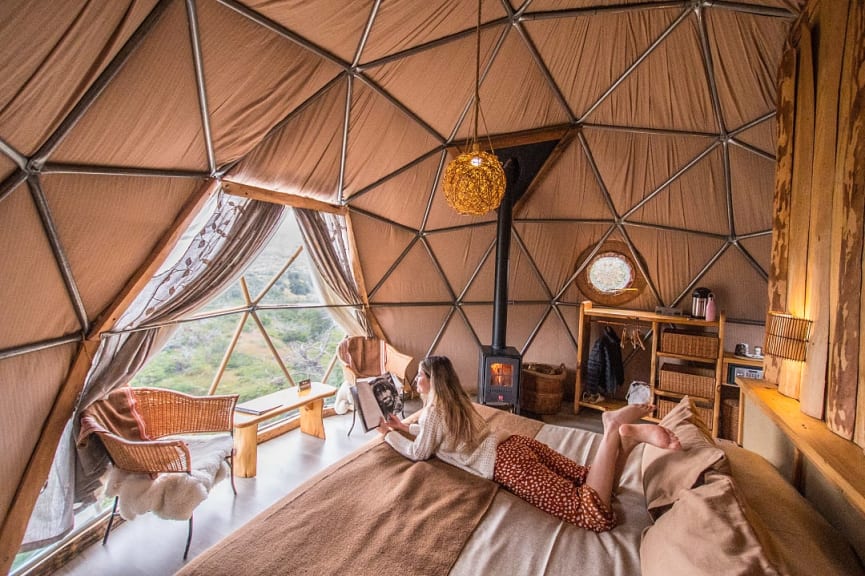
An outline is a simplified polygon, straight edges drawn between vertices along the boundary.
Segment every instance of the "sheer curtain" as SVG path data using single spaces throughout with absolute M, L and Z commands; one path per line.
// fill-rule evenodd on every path
M 58 540 L 72 529 L 73 517 L 71 503 L 86 504 L 93 501 L 108 463 L 107 455 L 91 442 L 86 449 L 77 450 L 78 412 L 114 388 L 126 384 L 165 343 L 177 327 L 170 323 L 195 311 L 237 279 L 245 268 L 265 245 L 278 226 L 284 211 L 283 206 L 219 194 L 213 214 L 195 235 L 183 254 L 171 265 L 157 273 L 115 325 L 111 333 L 103 337 L 94 359 L 74 414 L 61 439 L 49 479 L 38 500 L 27 529 L 22 550 L 37 548 Z
M 335 320 L 349 336 L 373 336 L 369 321 L 365 314 L 363 303 L 353 276 L 349 255 L 345 220 L 343 216 L 299 208 L 295 208 L 294 213 L 310 258 L 313 263 L 312 274 L 325 304 L 330 306 L 329 310 Z

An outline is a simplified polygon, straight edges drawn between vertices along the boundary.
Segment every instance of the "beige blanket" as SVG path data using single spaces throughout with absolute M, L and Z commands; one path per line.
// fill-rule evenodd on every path
M 621 488 L 613 503 L 620 524 L 609 533 L 595 534 L 559 520 L 539 510 L 494 484 L 437 461 L 411 463 L 377 440 L 317 475 L 233 534 L 192 560 L 178 575 L 277 574 L 341 574 L 359 576 L 389 574 L 475 576 L 479 574 L 606 574 L 628 576 L 640 573 L 639 547 L 641 533 L 650 523 L 643 496 L 640 469 L 641 447 L 634 451 L 624 471 Z M 599 444 L 600 435 L 576 429 L 548 425 L 484 407 L 479 408 L 493 428 L 535 437 L 577 461 L 590 462 Z
M 387 573 L 436 575 L 448 573 L 465 543 L 486 512 L 500 487 L 495 483 L 472 475 L 436 460 L 414 463 L 402 457 L 386 444 L 378 442 L 363 448 L 320 473 L 221 542 L 194 559 L 178 573 L 183 575 L 260 574 L 341 574 L 359 576 Z M 493 428 L 533 436 L 542 424 L 485 407 L 478 408 Z

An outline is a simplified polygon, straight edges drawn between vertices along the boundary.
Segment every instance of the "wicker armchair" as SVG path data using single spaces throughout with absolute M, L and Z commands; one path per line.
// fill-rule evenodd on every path
M 165 437 L 178 435 L 229 432 L 229 441 L 233 434 L 233 417 L 238 395 L 193 396 L 165 389 L 120 387 L 82 411 L 79 444 L 85 444 L 92 433 L 99 438 L 115 468 L 129 473 L 144 474 L 155 480 L 162 473 L 184 473 L 190 476 L 196 468 L 188 442 L 183 439 Z M 102 541 L 106 543 L 118 508 L 119 494 L 115 497 L 113 509 Z M 225 459 L 229 466 L 232 489 L 236 495 L 232 457 L 234 450 L 229 448 Z M 188 521 L 188 535 L 183 558 L 187 557 L 192 535 L 193 519 L 190 511 Z M 224 445 L 226 434 L 216 435 L 201 435 L 205 439 L 221 437 Z
M 401 352 L 385 341 L 380 339 L 355 336 L 346 338 L 339 344 L 338 355 L 342 365 L 345 386 L 349 389 L 354 405 L 358 404 L 356 385 L 358 379 L 378 376 L 389 373 L 395 375 L 400 381 L 397 385 L 402 387 L 401 400 L 414 397 L 415 392 L 412 386 L 413 378 L 409 377 L 408 370 L 413 357 Z M 355 425 L 356 415 L 356 409 L 353 414 L 352 424 L 347 434 L 350 435 Z

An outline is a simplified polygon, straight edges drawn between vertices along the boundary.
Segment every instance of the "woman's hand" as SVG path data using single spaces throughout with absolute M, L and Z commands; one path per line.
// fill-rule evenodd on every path
M 377 431 L 384 436 L 392 429 L 387 421 L 382 417 L 377 427 Z
M 400 431 L 405 432 L 409 432 L 409 427 L 399 418 L 394 414 L 389 414 L 386 424 L 387 424 L 390 430 Z

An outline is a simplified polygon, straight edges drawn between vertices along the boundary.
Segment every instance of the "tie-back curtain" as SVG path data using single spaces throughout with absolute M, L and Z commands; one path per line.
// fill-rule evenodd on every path
M 115 388 L 127 384 L 149 359 L 159 351 L 177 327 L 169 323 L 194 312 L 235 282 L 277 229 L 284 211 L 283 206 L 219 194 L 211 217 L 192 239 L 182 256 L 172 265 L 157 273 L 120 318 L 109 335 L 104 336 L 94 358 L 77 407 L 62 437 L 45 490 L 40 494 L 25 536 L 23 550 L 44 546 L 63 537 L 72 527 L 71 502 L 86 504 L 92 502 L 108 462 L 107 455 L 91 442 L 85 450 L 76 450 L 75 443 L 78 431 L 78 414 L 91 403 Z

